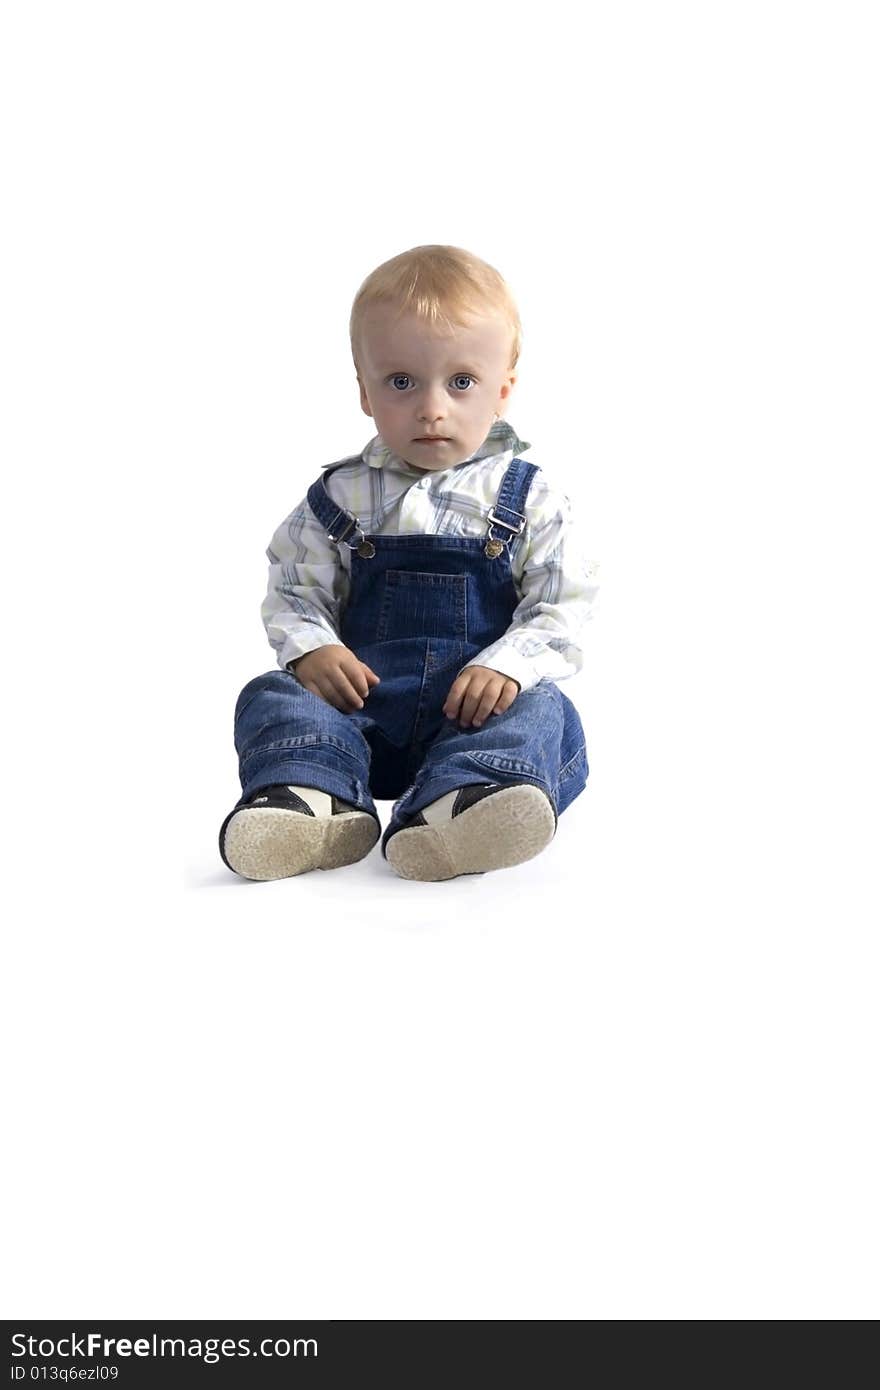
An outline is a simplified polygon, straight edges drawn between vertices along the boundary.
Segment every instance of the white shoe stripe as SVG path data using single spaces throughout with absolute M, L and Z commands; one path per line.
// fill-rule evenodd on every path
M 330 816 L 332 812 L 332 798 L 330 794 L 312 787 L 289 786 L 290 790 L 302 798 L 312 810 L 315 816 Z
M 452 819 L 452 812 L 455 800 L 463 788 L 459 787 L 454 789 L 426 807 L 421 809 L 421 813 L 428 824 L 434 824 Z M 493 785 L 490 783 L 483 783 L 477 785 Z
M 441 797 L 436 801 L 421 809 L 421 814 L 429 825 L 451 820 L 453 806 L 460 789 L 456 788 Z

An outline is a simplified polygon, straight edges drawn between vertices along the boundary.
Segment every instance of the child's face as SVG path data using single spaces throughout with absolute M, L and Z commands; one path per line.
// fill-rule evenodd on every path
M 363 410 L 373 418 L 382 439 L 394 452 L 415 467 L 428 471 L 446 470 L 469 457 L 487 437 L 495 415 L 502 415 L 517 376 L 509 366 L 512 336 L 511 327 L 501 319 L 477 317 L 448 335 L 434 331 L 412 313 L 396 320 L 391 305 L 372 305 L 365 316 L 360 342 L 358 377 Z M 423 442 L 428 435 L 442 436 L 444 442 Z

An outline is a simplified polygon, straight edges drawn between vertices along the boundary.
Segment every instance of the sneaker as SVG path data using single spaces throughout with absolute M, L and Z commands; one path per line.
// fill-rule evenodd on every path
M 413 815 L 407 825 L 393 832 L 384 842 L 383 853 L 400 878 L 434 882 L 516 865 L 536 856 L 555 836 L 557 817 L 551 798 L 540 788 L 532 783 L 508 784 L 473 784 L 451 791 Z
M 330 794 L 314 788 L 274 785 L 259 790 L 234 808 L 221 826 L 219 842 L 221 856 L 229 868 L 246 878 L 261 881 L 293 876 L 312 869 L 330 869 L 353 863 L 363 858 L 377 842 L 382 829 L 377 818 Z

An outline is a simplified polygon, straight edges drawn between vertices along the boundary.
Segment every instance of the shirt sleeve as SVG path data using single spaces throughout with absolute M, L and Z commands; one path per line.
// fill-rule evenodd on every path
M 521 577 L 516 581 L 520 599 L 505 633 L 466 664 L 486 666 L 518 682 L 521 690 L 531 688 L 544 678 L 559 681 L 580 672 L 584 661 L 580 638 L 585 623 L 591 618 L 598 590 L 598 564 L 587 560 L 572 517 L 569 499 L 559 492 L 551 497 L 548 490 L 547 505 L 541 508 L 533 530 L 529 521 L 521 539 L 525 542 Z
M 287 670 L 288 663 L 323 645 L 340 644 L 339 620 L 348 596 L 349 580 L 336 549 L 304 499 L 278 527 L 266 552 L 270 563 L 267 593 L 262 605 L 261 614 L 270 644 L 275 651 L 279 667 Z

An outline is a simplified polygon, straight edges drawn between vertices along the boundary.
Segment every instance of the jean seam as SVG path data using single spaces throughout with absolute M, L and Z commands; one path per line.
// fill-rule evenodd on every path
M 502 756 L 473 750 L 465 752 L 465 756 L 482 768 L 490 768 L 497 771 L 515 775 L 520 774 L 538 779 L 544 783 L 545 779 L 537 768 L 521 759 L 506 758 Z
M 351 750 L 333 735 L 307 735 L 297 738 L 274 741 L 268 744 L 262 744 L 240 755 L 241 766 L 257 755 L 282 751 L 293 751 L 321 746 L 328 746 L 341 753 L 354 762 L 361 764 L 362 758 Z

